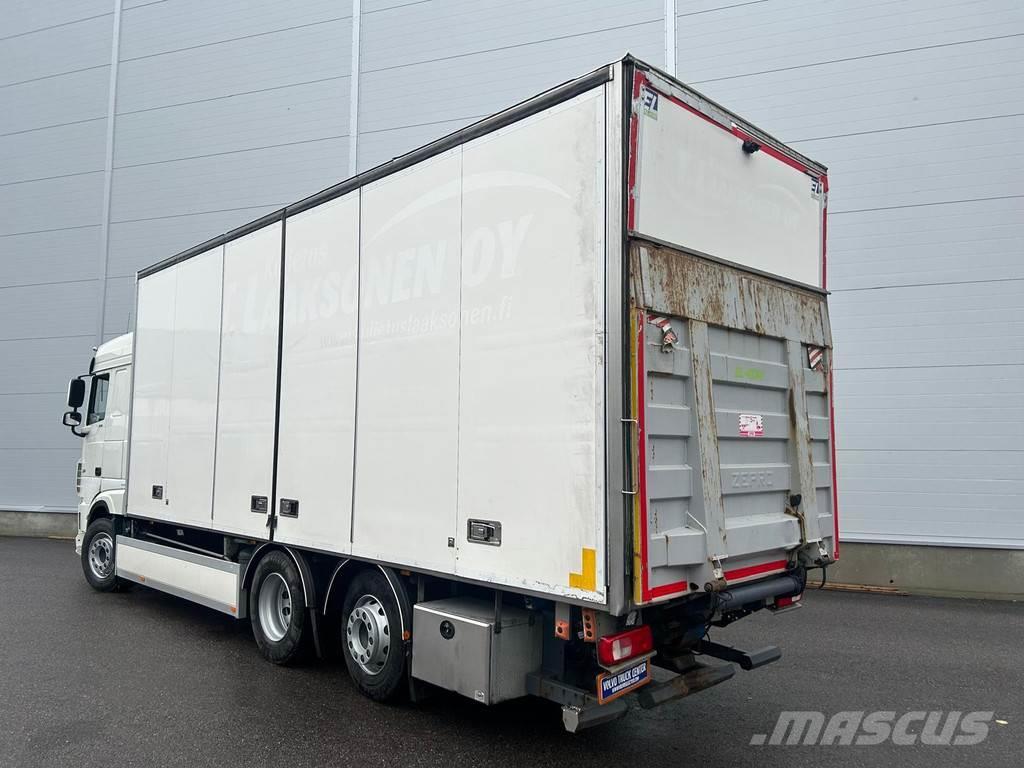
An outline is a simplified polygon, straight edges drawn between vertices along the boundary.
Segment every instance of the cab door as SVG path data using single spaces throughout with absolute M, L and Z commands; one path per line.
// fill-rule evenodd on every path
M 84 500 L 90 501 L 101 491 L 101 479 L 103 475 L 103 449 L 105 438 L 105 419 L 110 392 L 111 378 L 110 372 L 93 375 L 91 382 L 85 424 L 83 429 L 85 433 L 82 462 L 81 495 Z
M 124 367 L 110 372 L 110 382 L 106 404 L 106 413 L 101 422 L 103 428 L 98 431 L 101 436 L 101 490 L 123 487 L 125 474 L 125 446 L 127 437 L 128 401 L 130 382 L 130 368 Z

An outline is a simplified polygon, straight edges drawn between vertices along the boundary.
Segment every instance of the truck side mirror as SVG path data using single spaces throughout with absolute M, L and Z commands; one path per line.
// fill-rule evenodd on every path
M 83 405 L 85 398 L 86 385 L 84 379 L 79 377 L 70 380 L 68 387 L 67 402 L 67 406 L 73 409 L 77 409 Z
M 69 427 L 72 433 L 78 437 L 86 437 L 88 433 L 80 431 L 78 427 L 82 421 L 82 415 L 75 410 L 72 410 L 64 413 L 62 420 L 63 425 Z

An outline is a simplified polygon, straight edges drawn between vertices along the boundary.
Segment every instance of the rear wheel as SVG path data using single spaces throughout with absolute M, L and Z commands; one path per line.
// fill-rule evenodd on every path
M 364 570 L 356 575 L 348 585 L 341 617 L 341 637 L 346 665 L 351 676 L 363 694 L 376 701 L 386 701 L 396 699 L 404 689 L 406 666 L 402 635 L 400 610 L 389 582 L 379 570 Z
M 115 534 L 112 520 L 108 518 L 101 518 L 93 521 L 87 528 L 82 544 L 81 558 L 84 575 L 88 583 L 97 591 L 106 592 L 118 591 L 120 581 L 115 574 Z
M 254 635 L 261 654 L 272 663 L 286 665 L 296 662 L 302 657 L 309 634 L 307 627 L 307 610 L 300 573 L 293 560 L 284 552 L 276 551 L 268 554 L 257 565 L 250 591 L 249 600 L 250 619 Z

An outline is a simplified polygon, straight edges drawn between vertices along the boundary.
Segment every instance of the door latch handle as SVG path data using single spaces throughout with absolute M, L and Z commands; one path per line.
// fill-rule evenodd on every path
M 94 474 L 97 478 L 102 476 L 102 471 L 101 467 L 97 466 L 94 470 Z
M 467 540 L 474 543 L 479 543 L 494 546 L 500 546 L 501 542 L 501 523 L 497 521 L 470 519 L 467 524 Z

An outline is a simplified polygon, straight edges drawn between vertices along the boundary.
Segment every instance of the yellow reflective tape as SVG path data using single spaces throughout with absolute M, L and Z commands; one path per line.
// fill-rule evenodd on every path
M 596 550 L 592 548 L 582 548 L 582 566 L 581 573 L 569 573 L 569 587 L 592 591 L 596 591 Z
M 633 506 L 633 523 L 632 527 L 633 539 L 633 599 L 636 604 L 642 603 L 642 572 L 643 566 L 641 554 L 640 497 L 638 493 L 632 496 Z M 630 383 L 632 412 L 630 416 L 634 419 L 639 419 L 640 395 L 637 384 L 639 377 L 637 371 L 638 364 L 637 349 L 638 338 L 641 328 L 638 322 L 638 315 L 642 316 L 642 312 L 630 312 L 630 329 L 633 342 L 630 346 Z M 638 489 L 639 441 L 632 440 L 633 451 L 631 464 L 632 468 L 632 490 Z

